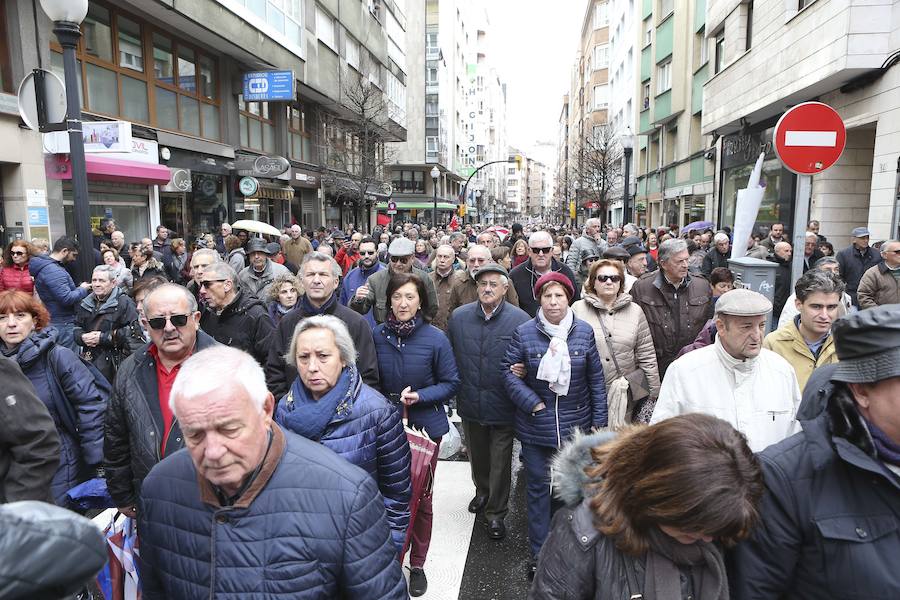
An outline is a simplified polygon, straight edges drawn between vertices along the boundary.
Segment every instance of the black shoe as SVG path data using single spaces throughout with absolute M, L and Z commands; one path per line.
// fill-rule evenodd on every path
M 418 597 L 423 595 L 427 592 L 428 583 L 423 568 L 410 568 L 409 589 L 409 593 L 411 597 Z
M 532 561 L 529 565 L 527 575 L 529 581 L 533 581 L 536 574 L 537 568 L 537 561 Z
M 487 496 L 477 495 L 469 502 L 468 508 L 469 513 L 477 513 L 481 512 L 484 508 L 488 500 Z
M 501 540 L 505 537 L 506 533 L 506 529 L 504 521 L 500 519 L 494 519 L 490 521 L 488 527 L 489 537 L 493 540 Z

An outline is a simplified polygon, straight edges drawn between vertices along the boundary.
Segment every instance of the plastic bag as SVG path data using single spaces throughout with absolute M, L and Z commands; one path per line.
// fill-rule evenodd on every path
M 457 428 L 448 418 L 449 432 L 443 436 L 442 435 L 439 451 L 439 459 L 444 460 L 449 459 L 456 455 L 461 450 L 462 444 L 461 437 Z

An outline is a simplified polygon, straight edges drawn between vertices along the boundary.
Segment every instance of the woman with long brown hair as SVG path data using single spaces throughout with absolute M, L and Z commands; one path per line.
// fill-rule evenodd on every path
M 722 550 L 746 537 L 759 519 L 758 507 L 765 488 L 760 467 L 744 436 L 726 422 L 704 414 L 688 414 L 669 419 L 652 426 L 633 426 L 617 434 L 601 433 L 574 439 L 555 459 L 556 493 L 568 506 L 558 511 L 540 557 L 529 599 L 572 598 L 618 598 L 724 600 L 730 597 Z

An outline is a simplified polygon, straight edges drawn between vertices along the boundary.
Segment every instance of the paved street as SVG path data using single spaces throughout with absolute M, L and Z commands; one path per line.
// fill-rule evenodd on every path
M 428 592 L 421 598 L 428 600 L 516 600 L 526 598 L 528 586 L 526 575 L 529 559 L 525 505 L 524 474 L 519 467 L 517 442 L 514 447 L 512 496 L 509 516 L 506 521 L 508 533 L 504 540 L 497 542 L 489 539 L 486 526 L 467 511 L 467 505 L 475 494 L 467 460 L 450 460 L 440 461 L 436 475 L 434 502 L 435 519 L 431 546 L 425 568 L 429 583 Z

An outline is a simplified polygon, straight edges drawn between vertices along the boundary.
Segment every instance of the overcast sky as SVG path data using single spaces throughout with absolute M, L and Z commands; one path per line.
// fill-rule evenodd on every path
M 496 65 L 502 79 L 507 85 L 507 132 L 510 145 L 517 147 L 551 166 L 555 164 L 556 146 L 558 142 L 558 121 L 562 106 L 562 99 L 569 89 L 571 71 L 580 37 L 580 25 L 589 0 L 484 0 L 487 5 L 494 53 L 487 59 Z

